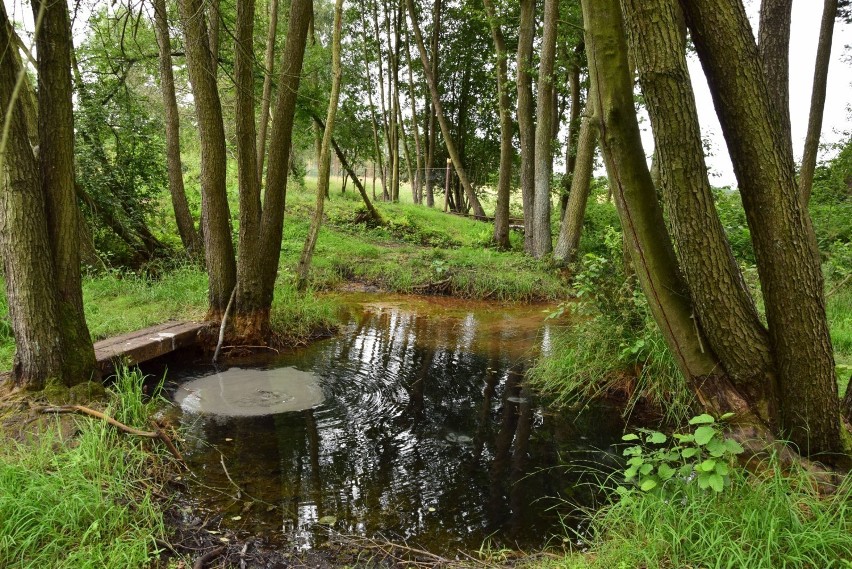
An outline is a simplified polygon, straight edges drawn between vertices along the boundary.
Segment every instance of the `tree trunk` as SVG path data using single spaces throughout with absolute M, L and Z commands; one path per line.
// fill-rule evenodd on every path
M 724 0 L 691 0 L 682 4 L 695 46 L 705 71 L 738 181 L 751 233 L 765 302 L 770 341 L 776 364 L 783 433 L 806 454 L 841 450 L 837 388 L 832 350 L 825 313 L 825 301 L 816 241 L 811 221 L 801 204 L 795 180 L 792 154 L 782 142 L 784 137 L 778 124 L 743 4 Z
M 201 19 L 202 10 L 206 7 L 208 38 L 208 43 L 209 51 L 212 57 L 213 71 L 213 76 L 214 80 L 218 80 L 218 74 L 220 50 L 220 32 L 222 21 L 220 6 L 220 0 L 203 0 L 205 7 L 199 6 L 199 11 L 195 13 Z
M 825 0 L 815 65 L 813 85 L 808 126 L 799 180 L 799 190 L 803 203 L 807 205 L 812 190 L 813 180 L 823 121 L 827 84 L 828 73 L 831 56 L 834 26 L 838 8 L 838 0 Z
M 533 228 L 535 191 L 535 102 L 533 96 L 531 72 L 532 68 L 533 46 L 535 35 L 535 0 L 520 0 L 520 17 L 517 59 L 517 117 L 519 128 L 520 154 L 520 184 L 522 195 L 524 218 L 525 250 L 529 255 L 534 253 L 534 232 Z
M 559 237 L 553 255 L 554 260 L 558 265 L 565 266 L 569 265 L 576 261 L 576 257 L 579 247 L 594 165 L 594 158 L 597 141 L 597 117 L 587 116 L 582 119 L 579 135 L 574 171 L 565 214 L 561 224 Z M 594 94 L 590 93 L 586 109 L 586 113 L 592 113 L 591 105 Z
M 95 356 L 83 309 L 79 247 L 79 232 L 80 214 L 74 187 L 74 129 L 71 69 L 71 32 L 66 2 L 48 2 L 44 5 L 41 27 L 35 38 L 38 57 L 38 87 L 39 175 L 44 201 L 58 296 L 58 320 L 62 342 L 64 379 L 72 384 L 88 380 L 95 372 Z M 37 19 L 42 0 L 34 0 L 32 5 Z
M 159 65 L 162 97 L 164 106 L 166 133 L 166 153 L 170 193 L 178 231 L 184 248 L 191 257 L 203 254 L 200 236 L 197 231 L 190 211 L 185 192 L 180 151 L 179 112 L 176 99 L 171 56 L 171 46 L 165 0 L 154 0 L 154 20 L 159 50 Z
M 654 163 L 659 168 L 659 184 L 668 215 L 680 266 L 691 293 L 698 321 L 711 347 L 734 384 L 746 397 L 766 423 L 778 427 L 778 406 L 772 358 L 768 334 L 761 322 L 738 265 L 732 253 L 716 210 L 708 178 L 697 111 L 685 55 L 686 39 L 683 15 L 677 0 L 621 0 L 632 52 L 635 58 L 656 144 Z
M 372 77 L 369 64 L 369 52 L 367 46 L 366 24 L 363 19 L 363 11 L 360 12 L 361 17 L 362 35 L 364 51 L 364 58 L 365 71 L 367 82 L 367 91 L 371 117 L 371 123 L 373 136 L 375 157 L 377 163 L 380 170 L 380 175 L 383 194 L 387 191 L 384 169 L 383 153 L 379 142 L 377 120 L 375 106 L 373 98 L 373 90 Z
M 23 69 L 16 49 L 10 47 L 12 26 L 7 16 L 5 5 L 0 5 L 0 43 L 12 54 L 0 58 L 0 98 L 3 102 L 3 112 L 8 122 L 8 137 L 0 151 L 2 183 L 0 187 L 0 250 L 4 263 L 4 278 L 10 321 L 15 339 L 16 350 L 11 379 L 13 385 L 30 390 L 40 390 L 48 379 L 64 380 L 61 330 L 59 325 L 55 270 L 51 255 L 46 254 L 51 248 L 47 227 L 44 195 L 39 184 L 37 161 L 30 143 L 28 124 L 23 105 L 15 102 L 15 90 Z
M 425 108 L 428 115 L 426 124 L 427 134 L 427 158 L 425 167 L 426 171 L 426 193 L 427 207 L 434 207 L 434 193 L 431 173 L 434 165 L 437 136 L 435 123 L 436 115 L 434 107 L 431 103 L 431 96 L 426 96 L 427 101 Z M 431 58 L 433 79 L 437 82 L 439 78 L 439 45 L 441 26 L 441 20 L 442 0 L 434 0 L 432 13 L 433 25 L 431 41 Z
M 272 96 L 272 81 L 274 69 L 274 52 L 277 33 L 278 7 L 278 0 L 269 0 L 269 23 L 265 56 L 264 73 L 264 80 L 257 146 L 257 172 L 258 186 L 262 185 L 264 162 L 266 154 L 266 144 Z
M 559 12 L 558 0 L 545 0 L 544 9 L 543 31 L 537 87 L 538 88 L 537 103 L 535 145 L 535 191 L 532 226 L 533 232 L 533 257 L 542 258 L 552 251 L 550 186 L 552 175 L 552 148 L 553 114 L 554 104 L 552 95 L 557 23 Z
M 459 154 L 454 143 L 443 111 L 435 78 L 432 73 L 429 61 L 418 22 L 413 0 L 407 0 L 408 7 L 411 24 L 420 53 L 436 116 L 439 123 L 446 147 L 465 193 L 476 215 L 484 217 L 485 213 L 474 192 L 468 179 Z
M 681 278 L 646 161 L 634 108 L 632 74 L 628 71 L 626 43 L 618 0 L 582 0 L 585 34 L 592 85 L 590 91 L 597 94 L 593 105 L 599 116 L 600 142 L 614 196 L 638 278 L 654 316 L 677 364 L 702 404 L 715 414 L 731 411 L 737 413 L 738 428 L 743 438 L 755 430 L 760 437 L 765 433 L 745 402 L 724 375 L 711 351 L 704 348 L 700 331 L 692 321 L 692 308 L 687 287 Z
M 508 70 L 507 59 L 508 55 L 502 30 L 497 20 L 492 0 L 482 0 L 489 20 L 497 62 L 498 110 L 500 122 L 500 161 L 497 192 L 497 203 L 495 211 L 493 240 L 498 248 L 506 250 L 510 248 L 509 233 L 509 207 L 512 171 L 512 164 L 514 159 L 513 136 L 513 123 L 510 109 L 511 101 L 509 93 Z
M 581 121 L 581 97 L 580 64 L 575 61 L 572 65 L 569 73 L 570 101 L 569 133 L 566 145 L 565 160 L 566 165 L 562 185 L 562 192 L 560 202 L 560 215 L 563 220 L 568 205 L 570 188 L 572 184 L 572 178 L 575 172 L 578 149 L 579 132 L 582 128 Z M 578 57 L 584 50 L 582 43 L 575 51 Z
M 785 138 L 784 143 L 792 154 L 792 145 L 789 96 L 789 61 L 791 16 L 793 0 L 762 0 L 760 9 L 759 36 L 758 45 L 761 65 L 765 75 L 771 99 Z
M 376 44 L 378 52 L 377 62 L 379 67 L 379 78 L 380 98 L 382 121 L 382 126 L 388 151 L 388 158 L 383 171 L 383 179 L 389 183 L 390 186 L 383 184 L 383 198 L 387 201 L 391 201 L 393 192 L 392 190 L 393 152 L 389 115 L 386 105 L 384 78 L 383 56 L 381 37 L 378 21 L 378 13 L 377 4 L 378 0 L 374 0 L 372 7 L 373 23 Z M 388 170 L 391 170 L 391 180 L 387 180 L 388 176 Z
M 339 99 L 341 82 L 341 44 L 342 10 L 343 0 L 336 0 L 335 6 L 334 27 L 332 46 L 332 84 L 322 141 L 322 150 L 320 168 L 318 173 L 317 196 L 316 208 L 314 212 L 309 231 L 299 263 L 297 271 L 297 287 L 298 291 L 304 291 L 307 285 L 308 277 L 311 262 L 322 220 L 325 195 L 329 185 L 330 167 L 330 151 L 335 118 Z
M 184 28 L 187 66 L 196 109 L 201 151 L 201 168 L 202 226 L 206 264 L 208 275 L 208 318 L 217 321 L 221 319 L 236 283 L 236 270 L 226 186 L 226 174 L 227 160 L 222 112 L 216 79 L 216 65 L 207 40 L 208 36 L 204 19 L 197 16 L 202 13 L 202 0 L 180 0 L 179 4 Z
M 411 181 L 415 204 L 422 204 L 422 175 L 424 164 L 423 146 L 421 140 L 419 129 L 419 119 L 417 111 L 417 105 L 414 91 L 413 66 L 413 60 L 411 56 L 409 45 L 410 41 L 410 37 L 406 33 L 406 41 L 403 42 L 406 53 L 406 57 L 408 64 L 408 91 L 412 115 L 412 127 L 415 144 L 415 165 L 416 169 L 415 178 Z

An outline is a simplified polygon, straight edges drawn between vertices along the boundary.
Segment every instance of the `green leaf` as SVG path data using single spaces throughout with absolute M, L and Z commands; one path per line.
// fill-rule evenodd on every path
M 735 416 L 735 413 L 731 412 L 726 412 L 728 413 L 724 413 L 719 419 L 720 421 L 724 421 L 729 419 Z
M 623 442 L 624 441 L 632 441 L 639 440 L 639 436 L 635 434 L 631 433 L 632 434 L 627 434 L 622 437 Z
M 695 441 L 698 445 L 703 446 L 707 444 L 713 438 L 716 433 L 715 427 L 710 426 L 706 425 L 698 428 L 695 432 Z
M 714 457 L 720 457 L 724 455 L 727 449 L 725 443 L 718 437 L 714 437 L 706 446 L 706 448 L 710 454 Z
M 653 469 L 653 465 L 651 464 L 647 464 L 647 463 L 642 465 L 639 469 L 639 473 L 642 475 L 646 475 L 650 473 Z
M 703 414 L 692 418 L 689 422 L 690 425 L 698 425 L 711 424 L 715 422 L 715 419 L 711 415 L 707 414 Z
M 724 477 L 729 475 L 730 470 L 727 464 L 720 462 L 716 464 L 715 469 L 716 474 Z
M 658 466 L 657 471 L 660 479 L 664 481 L 668 480 L 674 476 L 675 470 L 666 464 L 662 464 Z
M 638 467 L 634 466 L 633 466 L 629 468 L 624 472 L 624 477 L 626 481 L 628 481 L 632 479 L 637 475 L 638 471 Z
M 709 486 L 709 476 L 699 474 L 698 479 L 699 488 L 703 489 L 707 489 Z
M 729 453 L 735 455 L 743 453 L 744 449 L 739 443 L 732 439 L 726 439 L 725 444 Z
M 684 459 L 688 459 L 693 457 L 697 455 L 699 453 L 699 449 L 692 447 L 683 450 L 681 453 Z
M 628 448 L 623 451 L 623 456 L 637 456 L 642 454 L 642 448 L 638 446 L 633 446 Z
M 702 462 L 700 466 L 702 471 L 706 472 L 710 472 L 714 471 L 717 461 L 713 459 L 708 459 Z
M 667 441 L 667 437 L 662 433 L 654 431 L 650 435 L 646 440 L 647 443 L 652 444 L 662 444 Z
M 711 474 L 708 478 L 708 482 L 710 487 L 716 492 L 721 492 L 724 488 L 724 481 L 723 477 L 717 474 Z
M 692 465 L 688 464 L 682 466 L 678 469 L 678 473 L 680 477 L 684 477 L 684 478 L 690 475 L 692 471 Z
M 646 479 L 641 483 L 640 488 L 642 491 L 647 492 L 658 486 L 658 484 L 656 480 L 650 478 Z
M 639 467 L 640 466 L 645 462 L 644 458 L 640 456 L 641 457 L 634 457 L 628 460 L 627 463 L 628 465 L 633 466 Z
M 694 435 L 690 434 L 679 434 L 677 433 L 672 436 L 679 441 L 685 443 L 689 443 L 694 441 Z

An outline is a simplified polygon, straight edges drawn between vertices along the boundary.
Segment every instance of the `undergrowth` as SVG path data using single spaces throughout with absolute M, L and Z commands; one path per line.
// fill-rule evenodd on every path
M 69 437 L 61 427 L 59 418 L 49 418 L 41 431 L 34 433 L 22 443 L 8 438 L 0 442 L 0 566 L 11 569 L 37 568 L 72 569 L 113 567 L 131 568 L 149 566 L 156 549 L 154 539 L 164 535 L 164 525 L 161 507 L 155 502 L 152 491 L 159 473 L 164 467 L 163 455 L 151 446 L 149 440 L 126 436 L 104 422 L 86 417 L 74 417 L 76 434 Z M 142 378 L 139 372 L 125 372 L 119 374 L 105 412 L 121 421 L 138 428 L 147 428 L 147 419 L 157 401 L 143 403 L 141 397 Z
M 606 568 L 624 568 L 721 567 L 754 569 L 799 568 L 823 569 L 852 567 L 852 477 L 847 476 L 833 494 L 820 496 L 811 474 L 800 467 L 784 468 L 773 458 L 760 465 L 752 465 L 753 474 L 742 468 L 732 469 L 730 486 L 719 493 L 700 488 L 694 481 L 675 484 L 669 493 L 643 493 L 637 489 L 619 495 L 610 487 L 614 500 L 595 511 L 589 511 L 590 523 L 586 555 L 572 554 L 558 561 L 539 566 Z M 604 484 L 613 485 L 618 481 L 612 480 Z

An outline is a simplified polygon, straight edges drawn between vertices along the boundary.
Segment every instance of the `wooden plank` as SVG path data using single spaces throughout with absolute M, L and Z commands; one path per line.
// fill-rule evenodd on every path
M 208 323 L 170 321 L 163 324 L 111 338 L 95 343 L 95 352 L 98 365 L 104 370 L 114 369 L 115 361 L 125 361 L 132 365 L 144 362 L 180 349 L 193 345 L 197 342 L 199 331 L 205 327 Z

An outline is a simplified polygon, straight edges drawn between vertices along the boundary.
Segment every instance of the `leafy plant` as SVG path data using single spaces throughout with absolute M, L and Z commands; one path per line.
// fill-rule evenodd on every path
M 688 423 L 696 429 L 689 433 L 674 433 L 671 438 L 660 432 L 647 429 L 639 429 L 640 434 L 630 433 L 621 438 L 625 441 L 637 441 L 641 443 L 625 448 L 622 455 L 629 457 L 624 474 L 625 481 L 634 483 L 643 492 L 658 491 L 663 492 L 668 481 L 676 481 L 685 484 L 695 479 L 700 489 L 711 489 L 718 494 L 731 485 L 731 465 L 735 456 L 743 452 L 742 446 L 735 440 L 725 437 L 720 424 L 732 417 L 734 413 L 727 413 L 716 419 L 707 413 L 692 418 Z M 620 487 L 620 492 L 627 492 L 626 488 Z

